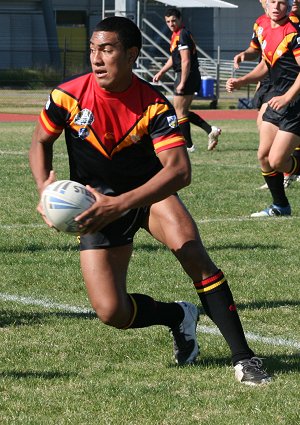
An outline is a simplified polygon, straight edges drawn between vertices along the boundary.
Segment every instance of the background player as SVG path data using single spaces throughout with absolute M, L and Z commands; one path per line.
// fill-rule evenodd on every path
M 253 105 L 258 108 L 257 124 L 258 130 L 259 132 L 262 120 L 262 116 L 268 106 L 268 102 L 272 97 L 272 87 L 269 75 L 269 72 L 263 79 L 262 81 L 258 82 L 257 88 L 253 100 Z M 261 24 L 266 18 L 266 13 L 257 19 L 253 28 L 253 36 L 249 47 L 244 51 L 238 54 L 234 58 L 234 67 L 239 69 L 239 64 L 244 61 L 251 61 L 260 58 L 261 60 L 261 48 L 258 39 L 258 32 Z M 291 11 L 289 15 L 290 20 L 297 25 L 299 25 L 300 7 L 300 0 L 294 0 Z M 294 181 L 298 181 L 300 176 L 296 175 L 291 175 L 287 173 L 284 173 L 284 187 L 287 188 Z M 294 152 L 294 156 L 300 157 L 300 149 L 298 146 Z M 260 0 L 260 2 L 265 12 L 266 12 L 266 0 Z M 265 183 L 259 188 L 264 189 L 268 189 L 268 185 Z
M 153 78 L 153 82 L 158 82 L 167 71 L 173 68 L 176 74 L 176 79 L 174 85 L 174 98 L 173 102 L 178 119 L 179 125 L 187 143 L 188 152 L 193 152 L 195 147 L 192 141 L 191 134 L 190 123 L 194 124 L 204 130 L 208 135 L 208 150 L 214 149 L 218 142 L 218 138 L 221 133 L 221 129 L 211 125 L 204 120 L 197 114 L 189 110 L 194 97 L 195 92 L 199 92 L 201 85 L 201 78 L 197 54 L 196 47 L 191 34 L 183 25 L 181 13 L 177 8 L 169 8 L 165 14 L 165 20 L 167 25 L 172 32 L 170 47 L 171 56 L 163 67 Z
M 285 193 L 283 171 L 292 174 L 299 174 L 300 164 L 299 160 L 292 154 L 294 150 L 300 143 L 300 102 L 298 94 L 300 93 L 300 55 L 299 34 L 297 29 L 288 18 L 293 2 L 292 0 L 267 0 L 266 5 L 269 18 L 265 19 L 261 26 L 258 39 L 263 55 L 263 60 L 253 71 L 238 79 L 231 78 L 226 82 L 226 87 L 229 92 L 248 84 L 258 82 L 270 71 L 273 97 L 268 101 L 268 106 L 263 116 L 260 132 L 260 142 L 258 155 L 263 175 L 273 198 L 273 204 L 264 210 L 250 215 L 254 217 L 287 216 L 291 214 L 291 209 Z

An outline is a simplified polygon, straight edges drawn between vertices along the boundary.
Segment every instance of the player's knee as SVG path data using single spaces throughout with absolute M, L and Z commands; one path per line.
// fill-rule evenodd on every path
M 270 165 L 272 169 L 279 171 L 281 171 L 285 163 L 286 162 L 281 159 L 283 158 L 277 157 L 271 157 L 269 160 Z
M 104 304 L 97 302 L 93 302 L 92 306 L 97 316 L 103 324 L 114 327 L 119 327 L 123 326 L 120 324 L 118 316 L 119 316 L 119 312 L 117 306 L 113 304 L 107 305 L 102 305 Z
M 265 152 L 262 152 L 258 151 L 257 153 L 257 157 L 260 164 L 263 169 L 269 165 L 269 161 L 268 156 Z

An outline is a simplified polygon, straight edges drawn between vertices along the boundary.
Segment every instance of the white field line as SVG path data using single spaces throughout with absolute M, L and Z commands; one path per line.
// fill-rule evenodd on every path
M 197 224 L 222 223 L 227 223 L 232 222 L 234 223 L 239 222 L 252 221 L 256 220 L 248 216 L 241 216 L 239 217 L 233 217 L 223 218 L 225 217 L 207 219 L 197 220 L 196 221 Z M 43 227 L 47 228 L 45 224 L 38 223 L 18 224 L 20 223 L 12 224 L 1 224 L 0 222 L 0 230 L 10 230 L 26 228 L 34 228 Z M 275 220 L 296 220 L 300 218 L 300 216 L 298 216 L 292 215 L 294 216 L 286 217 L 281 217 L 283 218 L 277 217 L 273 219 Z
M 0 293 L 0 300 L 5 301 L 13 302 L 26 305 L 33 305 L 41 307 L 48 309 L 54 309 L 69 312 L 83 314 L 90 314 L 95 312 L 92 309 L 66 304 L 57 303 L 50 300 L 34 299 L 36 298 L 13 295 L 4 293 Z M 288 347 L 293 348 L 300 349 L 300 343 L 296 341 L 291 340 L 280 337 L 266 337 L 259 335 L 257 335 L 251 332 L 245 332 L 246 336 L 248 340 L 256 341 L 268 345 Z M 221 335 L 218 329 L 214 327 L 205 326 L 201 326 L 197 325 L 197 330 L 202 333 L 220 336 Z

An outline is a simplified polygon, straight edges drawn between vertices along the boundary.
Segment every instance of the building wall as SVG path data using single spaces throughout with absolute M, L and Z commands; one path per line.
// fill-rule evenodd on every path
M 51 66 L 52 57 L 49 52 L 49 47 L 42 9 L 42 0 L 25 0 L 21 1 L 13 0 L 0 0 L 0 25 L 1 29 L 0 46 L 1 59 L 0 64 L 0 69 L 25 68 Z M 231 0 L 240 7 L 236 9 L 188 8 L 182 9 L 184 21 L 193 34 L 197 44 L 211 56 L 216 57 L 218 46 L 221 46 L 221 59 L 232 59 L 235 54 L 248 46 L 252 31 L 253 22 L 263 12 L 259 0 Z M 83 28 L 77 31 L 66 29 L 65 33 L 73 32 L 71 46 L 76 45 L 77 39 L 80 46 L 80 61 L 84 60 L 85 55 L 83 37 L 89 36 L 93 27 L 102 17 L 102 0 L 52 0 L 54 12 L 67 11 L 71 14 L 76 11 L 82 11 L 86 13 L 86 21 Z M 168 30 L 164 22 L 165 5 L 152 0 L 140 1 L 142 13 L 164 33 L 168 35 Z M 105 10 L 114 10 L 114 0 L 105 0 Z M 59 42 L 62 49 L 64 29 L 60 28 L 59 32 L 60 36 Z
M 252 34 L 253 24 L 257 18 L 259 16 L 264 13 L 260 3 L 258 0 L 228 0 L 231 2 L 239 6 L 237 9 L 214 9 L 214 50 L 216 51 L 218 46 L 220 46 L 222 59 L 232 59 L 234 55 L 248 47 Z

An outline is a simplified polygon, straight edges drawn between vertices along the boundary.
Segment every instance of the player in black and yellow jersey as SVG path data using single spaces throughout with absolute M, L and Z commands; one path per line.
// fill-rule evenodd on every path
M 218 138 L 221 133 L 221 129 L 215 126 L 212 126 L 197 114 L 189 110 L 195 94 L 201 87 L 201 78 L 196 47 L 191 32 L 183 25 L 181 13 L 177 8 L 168 8 L 165 14 L 165 20 L 168 27 L 172 32 L 170 47 L 171 56 L 162 68 L 153 78 L 153 82 L 158 82 L 166 72 L 172 68 L 175 71 L 176 77 L 174 84 L 174 105 L 178 119 L 179 125 L 186 140 L 189 152 L 194 152 L 195 147 L 192 141 L 190 123 L 202 128 L 208 135 L 208 150 L 214 149 L 218 142 Z
M 269 72 L 272 86 L 272 96 L 264 113 L 260 131 L 260 143 L 258 151 L 258 157 L 264 177 L 272 196 L 272 205 L 265 209 L 250 216 L 255 217 L 291 216 L 291 208 L 285 193 L 283 172 L 296 175 L 300 174 L 300 160 L 292 153 L 300 144 L 300 36 L 298 27 L 288 19 L 293 4 L 293 0 L 267 0 L 266 5 L 268 17 L 261 25 L 260 30 L 253 40 L 260 45 L 263 57 L 263 61 L 252 71 L 239 79 L 232 78 L 227 81 L 226 85 L 228 92 L 248 84 L 258 82 Z
M 207 314 L 217 325 L 231 349 L 237 380 L 254 385 L 268 382 L 270 378 L 262 368 L 261 362 L 248 346 L 229 286 L 223 273 L 213 262 L 203 246 L 196 224 L 176 193 L 191 182 L 191 168 L 184 139 L 180 131 L 173 106 L 153 87 L 133 74 L 132 69 L 141 48 L 141 32 L 131 20 L 121 17 L 111 17 L 103 20 L 96 27 L 90 40 L 90 55 L 92 72 L 75 78 L 56 87 L 52 92 L 34 132 L 30 152 L 30 166 L 40 194 L 55 177 L 52 168 L 53 144 L 64 130 L 67 143 L 71 178 L 86 185 L 96 198 L 95 204 L 76 218 L 80 226 L 80 254 L 81 268 L 91 303 L 99 318 L 106 324 L 121 329 L 148 327 L 154 325 L 164 325 L 171 329 L 174 339 L 174 354 L 177 365 L 193 364 L 199 352 L 196 334 L 198 308 L 190 302 L 160 302 L 145 294 L 127 292 L 127 272 L 133 249 L 133 238 L 139 228 L 143 228 L 172 251 L 192 281 Z M 44 215 L 40 202 L 37 210 Z

